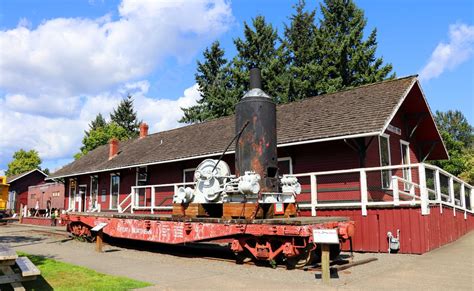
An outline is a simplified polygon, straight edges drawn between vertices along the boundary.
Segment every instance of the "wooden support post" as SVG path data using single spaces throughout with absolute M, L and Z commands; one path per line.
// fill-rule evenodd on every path
M 367 188 L 367 181 L 366 172 L 363 170 L 361 170 L 360 173 L 360 188 L 361 200 L 361 204 L 362 216 L 367 216 L 368 193 Z
M 317 202 L 318 204 L 317 197 L 317 179 L 315 175 L 311 175 L 310 177 L 311 187 L 311 214 L 312 216 L 316 216 L 317 215 L 316 210 Z
M 328 244 L 323 244 L 321 245 L 322 249 L 321 263 L 322 273 L 322 280 L 324 284 L 329 284 L 330 282 L 330 267 L 329 269 L 330 263 L 330 245 Z
M 421 207 L 421 214 L 424 215 L 428 215 L 429 213 L 429 201 L 428 192 L 426 184 L 426 175 L 425 168 L 424 164 L 420 164 L 418 169 L 419 171 L 419 187 L 420 191 Z
M 456 216 L 455 200 L 454 187 L 453 176 L 449 177 L 449 189 L 448 187 L 450 199 L 450 204 L 452 205 L 453 209 L 453 216 Z
M 103 231 L 102 229 L 98 231 L 97 230 L 96 243 L 96 252 L 102 253 L 103 251 Z
M 154 213 L 155 201 L 155 187 L 151 187 L 151 211 L 152 215 Z
M 440 213 L 443 213 L 443 209 L 441 191 L 440 174 L 438 169 L 436 169 L 435 172 L 435 183 L 436 197 L 437 201 L 439 204 L 440 209 Z
M 470 198 L 470 205 L 471 211 L 474 211 L 474 188 L 471 188 L 470 191 L 469 200 Z
M 393 201 L 395 206 L 399 206 L 400 205 L 398 181 L 397 176 L 393 176 L 392 179 L 392 185 L 393 197 Z

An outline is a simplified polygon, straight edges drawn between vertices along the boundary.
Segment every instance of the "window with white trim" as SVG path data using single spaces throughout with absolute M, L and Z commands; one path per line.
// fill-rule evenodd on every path
M 379 146 L 380 160 L 380 164 L 382 167 L 391 165 L 390 150 L 390 144 L 389 135 L 384 134 L 379 136 Z M 391 170 L 382 170 L 381 173 L 381 180 L 382 188 L 386 189 L 390 188 L 391 180 Z
M 405 140 L 400 140 L 401 156 L 401 164 L 404 165 L 409 165 L 410 163 L 410 155 L 409 142 L 403 141 Z M 403 179 L 408 180 L 406 181 L 411 181 L 411 172 L 410 168 L 403 168 Z M 410 184 L 406 183 L 404 183 L 404 190 L 406 191 L 411 190 Z
M 111 174 L 110 191 L 110 209 L 117 209 L 118 205 L 119 196 L 120 182 L 120 175 L 116 174 Z
M 147 168 L 147 166 L 143 166 L 145 167 L 137 167 L 136 181 L 136 185 L 139 186 L 146 185 L 148 181 Z
M 183 170 L 183 183 L 192 182 L 194 181 L 194 173 L 196 168 L 188 168 Z
M 278 167 L 279 175 L 289 174 L 293 174 L 293 170 L 292 159 L 291 157 L 281 157 L 283 158 L 278 158 Z
M 91 175 L 91 183 L 90 202 L 90 208 L 95 208 L 97 207 L 98 199 L 99 187 L 98 181 L 98 177 L 97 175 L 93 175 L 92 177 Z

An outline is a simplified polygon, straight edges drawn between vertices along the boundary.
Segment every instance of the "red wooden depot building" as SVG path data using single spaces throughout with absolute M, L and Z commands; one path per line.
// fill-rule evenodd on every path
M 425 162 L 449 158 L 416 75 L 363 86 L 335 93 L 323 95 L 283 105 L 277 106 L 277 129 L 279 164 L 279 174 L 295 174 L 302 185 L 303 191 L 297 198 L 301 216 L 346 216 L 357 222 L 353 243 L 354 249 L 360 251 L 387 252 L 389 247 L 388 232 L 400 239 L 400 252 L 421 254 L 458 238 L 474 228 L 473 208 L 474 202 L 474 187 L 444 171 Z M 146 125 L 141 125 L 139 138 L 100 147 L 52 174 L 49 179 L 64 181 L 66 188 L 65 210 L 83 212 L 127 212 L 170 213 L 173 193 L 176 187 L 192 181 L 194 168 L 205 158 L 218 158 L 235 133 L 233 116 L 150 134 Z M 222 158 L 234 169 L 234 152 L 230 151 Z

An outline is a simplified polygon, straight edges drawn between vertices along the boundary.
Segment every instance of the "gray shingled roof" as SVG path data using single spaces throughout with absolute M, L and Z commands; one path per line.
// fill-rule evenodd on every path
M 279 145 L 325 138 L 377 132 L 381 131 L 400 101 L 416 80 L 416 75 L 402 78 L 366 85 L 339 92 L 317 96 L 300 101 L 277 106 L 277 137 Z M 190 125 L 175 129 L 151 134 L 144 138 L 125 141 L 120 143 L 118 155 L 109 161 L 108 156 L 109 146 L 105 145 L 96 149 L 52 174 L 49 178 L 56 178 L 146 164 L 150 164 L 220 153 L 234 136 L 234 115 L 197 124 Z
M 23 177 L 24 176 L 26 176 L 33 172 L 38 171 L 46 177 L 48 176 L 45 173 L 38 169 L 33 169 L 19 174 L 13 175 L 7 177 L 7 183 L 10 183 L 15 181 Z

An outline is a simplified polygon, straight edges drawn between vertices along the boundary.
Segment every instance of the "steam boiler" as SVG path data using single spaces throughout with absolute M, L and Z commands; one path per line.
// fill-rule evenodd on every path
M 178 188 L 173 195 L 174 215 L 185 214 L 187 209 L 198 208 L 198 216 L 221 216 L 229 218 L 272 218 L 276 216 L 296 216 L 296 197 L 301 191 L 301 186 L 296 177 L 289 175 L 279 176 L 277 150 L 276 109 L 276 105 L 271 97 L 262 90 L 260 70 L 255 68 L 250 70 L 250 89 L 236 106 L 235 123 L 235 174 L 232 174 L 229 165 L 221 159 L 207 159 L 200 163 L 194 173 L 194 182 L 192 186 Z

